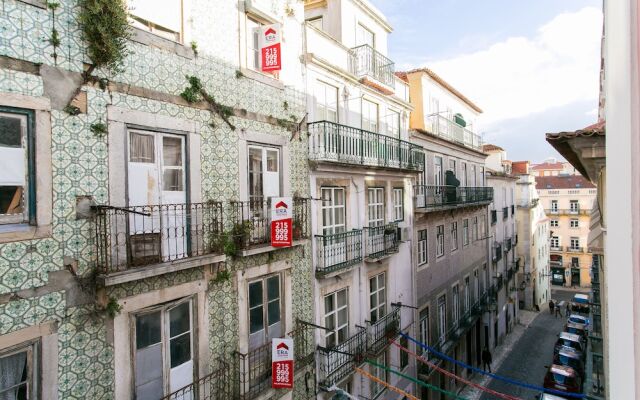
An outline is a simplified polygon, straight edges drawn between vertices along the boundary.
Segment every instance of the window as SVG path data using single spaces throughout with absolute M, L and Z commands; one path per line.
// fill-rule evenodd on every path
M 359 23 L 357 26 L 356 38 L 358 46 L 363 45 L 367 45 L 371 47 L 371 48 L 375 48 L 375 37 L 374 33 Z
M 451 227 L 451 249 L 452 251 L 457 249 L 458 247 L 458 241 L 457 226 L 457 222 L 452 222 Z
M 553 248 L 559 248 L 560 246 L 560 240 L 558 236 L 552 236 L 550 242 L 550 247 Z
M 475 164 L 471 166 L 471 170 L 472 182 L 471 182 L 474 187 L 477 186 L 477 179 L 476 170 L 476 166 Z
M 480 278 L 478 272 L 478 270 L 475 270 L 474 273 L 474 300 L 477 301 L 480 299 Z
M 8 113 L 0 112 L 0 224 L 35 222 L 35 216 L 34 203 L 30 208 L 30 204 L 35 201 L 35 162 L 32 152 L 34 151 L 33 136 L 28 127 L 31 114 L 24 112 Z
M 469 221 L 468 219 L 464 219 L 463 222 L 463 245 L 466 246 L 469 244 Z
M 400 116 L 399 112 L 388 110 L 388 113 L 386 117 L 386 121 L 387 135 L 396 138 L 400 138 Z
M 307 20 L 307 23 L 316 28 L 320 30 L 323 30 L 323 17 L 322 16 L 313 18 Z
M 463 311 L 466 312 L 470 310 L 471 302 L 470 283 L 470 279 L 468 276 L 464 278 L 464 306 Z
M 325 345 L 329 348 L 344 342 L 348 337 L 349 324 L 348 309 L 348 289 L 346 288 L 330 294 L 324 297 L 324 305 L 325 309 L 324 326 L 332 331 L 325 331 Z
M 571 219 L 570 222 L 570 227 L 573 228 L 578 228 L 579 226 L 579 220 L 577 219 Z
M 409 363 L 409 354 L 401 349 L 400 354 L 400 368 L 401 370 L 407 367 Z M 409 341 L 407 337 L 402 336 L 399 340 L 401 346 L 408 349 L 409 347 Z M 423 342 L 421 343 L 425 343 L 427 342 Z
M 455 175 L 457 174 L 456 165 L 456 160 L 454 159 L 449 159 L 449 170 Z
M 482 187 L 486 186 L 485 185 L 484 181 L 485 177 L 484 167 L 481 167 L 480 172 L 480 186 Z
M 385 221 L 384 214 L 384 188 L 368 188 L 368 211 L 369 227 L 375 227 L 384 225 Z
M 386 315 L 386 291 L 385 272 L 369 278 L 370 314 L 370 322 L 374 323 Z
M 315 117 L 317 121 L 323 121 L 338 122 L 338 88 L 320 81 L 317 81 L 315 97 L 316 97 L 316 113 Z
M 420 341 L 426 345 L 429 345 L 430 341 L 430 329 L 429 312 L 429 308 L 424 308 L 426 309 L 421 310 L 419 314 L 419 335 Z M 426 354 L 426 350 L 421 346 L 417 346 L 419 347 L 419 353 Z
M 577 257 L 572 257 L 571 260 L 571 267 L 574 268 L 579 268 L 579 258 Z
M 557 219 L 553 219 L 551 220 L 550 221 L 550 226 L 553 227 L 559 227 L 559 221 Z
M 135 353 L 135 397 L 139 399 L 156 399 L 161 397 L 193 382 L 194 370 L 193 349 L 194 337 L 192 300 L 188 299 L 152 308 L 135 315 L 134 347 Z
M 479 240 L 479 231 L 478 222 L 478 218 L 476 215 L 473 219 L 473 239 L 475 240 Z
M 551 200 L 551 212 L 553 213 L 557 213 L 558 211 L 558 201 L 556 200 Z
M 573 213 L 578 213 L 580 208 L 578 200 L 570 200 L 570 212 Z
M 362 129 L 368 131 L 377 133 L 379 124 L 378 123 L 378 104 L 362 99 Z
M 437 257 L 440 257 L 444 255 L 444 225 L 438 225 L 437 228 Z
M 427 243 L 427 230 L 418 230 L 418 265 L 423 265 L 428 262 Z
M 386 387 L 382 384 L 372 379 L 370 382 L 371 397 L 375 399 L 384 391 Z M 379 367 L 371 366 L 371 371 L 372 375 L 382 381 L 387 382 L 388 380 L 387 374 L 387 370 Z M 379 356 L 374 358 L 376 364 L 386 367 L 388 363 L 387 360 L 387 353 L 385 352 Z
M 435 186 L 440 186 L 444 185 L 443 173 L 442 169 L 443 165 L 443 161 L 441 156 L 435 156 L 434 159 L 434 163 L 435 167 L 434 172 L 434 182 Z
M 271 197 L 280 195 L 280 176 L 279 172 L 280 158 L 280 151 L 278 148 L 256 145 L 249 145 L 248 154 L 249 200 L 253 202 L 261 202 Z
M 570 239 L 570 243 L 571 249 L 579 249 L 580 247 L 580 239 L 577 237 L 571 237 Z
M 183 42 L 183 0 L 128 0 L 129 15 L 133 26 L 153 33 L 157 35 L 176 42 Z
M 404 188 L 393 188 L 393 197 L 394 219 L 396 221 L 404 221 Z
M 346 230 L 345 216 L 346 211 L 345 204 L 345 189 L 336 187 L 323 187 L 321 190 L 321 195 L 322 201 L 321 205 L 322 211 L 322 235 L 330 235 L 343 232 Z
M 447 328 L 446 323 L 447 325 L 446 310 L 446 294 L 438 297 L 438 327 L 439 341 L 444 342 L 446 335 Z
M 248 16 L 247 15 L 246 22 L 246 67 L 260 72 L 261 68 L 260 41 L 259 37 L 260 35 L 260 28 L 262 23 Z
M 461 165 L 461 171 L 460 184 L 462 187 L 466 187 L 467 185 L 467 164 L 464 162 L 462 162 Z
M 282 337 L 283 333 L 282 318 L 282 299 L 280 275 L 274 275 L 256 280 L 249 283 L 248 291 L 249 307 L 249 346 L 251 350 L 269 342 L 273 338 Z
M 37 398 L 37 389 L 36 385 L 37 381 L 38 363 L 38 343 L 30 343 L 0 353 L 0 399 L 15 400 L 21 399 L 27 400 Z
M 452 316 L 454 325 L 457 325 L 460 317 L 460 311 L 459 304 L 460 306 L 459 291 L 459 285 L 457 284 L 453 286 L 452 291 L 452 300 L 453 312 Z

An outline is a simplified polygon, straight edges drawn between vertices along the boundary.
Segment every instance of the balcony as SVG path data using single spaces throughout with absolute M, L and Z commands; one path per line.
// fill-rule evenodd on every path
M 466 187 L 444 186 L 422 185 L 415 185 L 414 189 L 416 196 L 416 205 L 417 211 L 428 212 L 427 211 L 457 208 L 487 204 L 491 202 L 493 198 L 493 188 L 489 187 Z
M 318 361 L 320 373 L 320 386 L 329 387 L 343 379 L 354 372 L 354 368 L 362 363 L 366 355 L 367 331 L 365 328 L 360 328 L 356 334 L 350 337 L 340 344 L 330 348 L 318 347 Z
M 393 89 L 395 78 L 395 63 L 368 45 L 362 45 L 351 49 L 353 55 L 352 60 L 352 67 L 350 71 L 359 78 L 365 78 L 370 77 L 387 86 Z
M 432 115 L 429 122 L 431 126 L 430 132 L 434 135 L 441 137 L 449 141 L 454 142 L 467 147 L 478 151 L 482 151 L 482 140 L 481 136 L 476 134 L 453 121 L 441 115 Z
M 232 231 L 237 247 L 245 250 L 260 246 L 269 246 L 271 242 L 271 199 L 266 200 L 236 201 L 230 201 L 230 213 L 233 224 Z M 301 240 L 309 238 L 309 209 L 310 199 L 298 198 L 293 198 L 292 223 L 292 237 L 294 241 Z
M 397 223 L 390 223 L 384 226 L 374 227 L 365 227 L 364 230 L 366 248 L 365 258 L 370 261 L 375 261 L 381 259 L 398 252 Z
M 501 243 L 495 243 L 493 247 L 493 253 L 492 258 L 493 262 L 499 262 L 502 258 L 503 252 L 503 248 Z
M 505 247 L 504 245 L 505 250 L 503 251 L 507 252 L 511 251 L 512 247 L 512 240 L 511 238 L 507 238 L 505 241 Z
M 335 272 L 343 270 L 362 261 L 362 230 L 359 229 L 350 231 L 327 235 L 316 235 L 315 239 L 318 252 L 317 256 L 316 277 L 323 277 Z
M 398 170 L 422 171 L 424 163 L 424 156 L 422 152 L 422 147 L 400 139 L 328 121 L 308 123 L 309 137 L 309 156 L 311 160 L 318 162 L 327 162 L 348 165 L 353 165 Z
M 177 390 L 161 399 L 162 400 L 216 400 L 229 399 L 231 392 L 230 368 L 227 364 L 221 363 L 219 367 L 209 374 L 184 387 Z
M 566 252 L 575 253 L 584 253 L 585 248 L 584 247 L 574 246 L 566 246 L 565 249 Z
M 265 391 L 271 388 L 272 358 L 271 354 L 272 346 L 271 341 L 263 345 L 245 353 L 235 352 L 235 376 L 238 377 L 238 386 L 235 398 L 244 399 L 253 399 Z
M 544 210 L 549 214 L 558 215 L 588 215 L 590 214 L 590 210 L 578 209 L 552 209 L 548 210 Z
M 370 353 L 377 355 L 388 346 L 388 341 L 398 335 L 400 327 L 400 307 L 393 307 L 393 310 L 377 321 L 373 323 L 368 323 L 367 332 L 367 348 Z
M 124 207 L 98 206 L 95 219 L 97 267 L 102 276 L 118 275 L 119 283 L 132 280 L 132 272 L 138 272 L 146 276 L 169 272 L 179 263 L 189 266 L 184 261 L 204 256 L 220 255 L 221 251 L 216 245 L 218 236 L 222 233 L 223 226 L 222 213 L 222 203 L 213 201 L 204 203 L 193 203 L 171 204 Z M 212 263 L 210 258 L 202 265 Z

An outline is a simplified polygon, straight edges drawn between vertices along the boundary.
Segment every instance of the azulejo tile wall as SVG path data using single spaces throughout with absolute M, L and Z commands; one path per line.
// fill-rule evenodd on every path
M 127 109 L 165 115 L 195 122 L 201 140 L 202 198 L 225 201 L 239 199 L 240 185 L 238 178 L 238 133 L 243 129 L 291 138 L 291 133 L 277 126 L 254 120 L 232 117 L 237 129 L 233 131 L 208 111 L 176 104 L 86 86 L 81 89 L 87 93 L 87 112 L 73 117 L 57 109 L 51 111 L 53 202 L 38 207 L 53 207 L 52 236 L 47 238 L 0 244 L 0 295 L 13 294 L 10 300 L 0 304 L 0 335 L 49 321 L 57 321 L 59 343 L 58 378 L 60 399 L 111 399 L 114 395 L 114 347 L 109 337 L 107 316 L 91 303 L 71 306 L 66 290 L 56 290 L 44 295 L 22 298 L 15 293 L 26 289 L 48 287 L 50 272 L 65 270 L 63 259 L 76 260 L 78 277 L 90 278 L 95 275 L 96 259 L 93 220 L 77 220 L 75 207 L 77 196 L 92 196 L 98 204 L 107 204 L 109 197 L 109 139 L 92 134 L 90 124 L 107 121 L 107 106 L 111 105 Z M 123 73 L 107 77 L 112 81 L 177 96 L 187 86 L 186 75 L 200 76 L 206 88 L 220 103 L 263 115 L 286 119 L 303 119 L 305 108 L 305 95 L 292 87 L 279 88 L 237 75 L 240 50 L 228 44 L 238 42 L 238 3 L 230 0 L 191 0 L 194 17 L 189 22 L 193 37 L 199 44 L 199 55 L 192 59 L 132 42 Z M 89 61 L 86 56 L 77 19 L 78 7 L 76 0 L 62 0 L 59 8 L 54 12 L 14 0 L 4 0 L 0 8 L 0 56 L 38 64 L 47 64 L 67 71 L 80 72 Z M 210 319 L 209 341 L 212 367 L 219 358 L 228 358 L 238 343 L 238 294 L 232 282 L 210 283 L 207 299 Z M 312 284 L 310 259 L 311 247 L 307 244 L 296 248 L 229 261 L 226 268 L 233 271 L 280 260 L 289 260 L 292 266 L 293 317 L 312 321 Z M 204 278 L 203 269 L 192 269 L 107 288 L 106 296 L 120 299 Z M 290 141 L 289 180 L 292 193 L 307 197 L 309 193 L 306 137 L 302 135 Z M 0 93 L 12 93 L 37 97 L 45 95 L 43 78 L 39 74 L 0 68 Z M 49 42 L 54 20 L 61 39 L 61 45 L 55 50 Z M 270 1 L 273 10 L 284 10 L 284 1 Z M 85 284 L 80 286 L 92 297 L 94 288 Z M 306 393 L 296 392 L 295 398 L 306 398 Z M 210 19 L 217 15 L 235 15 L 230 17 Z M 226 40 L 210 40 L 214 36 Z

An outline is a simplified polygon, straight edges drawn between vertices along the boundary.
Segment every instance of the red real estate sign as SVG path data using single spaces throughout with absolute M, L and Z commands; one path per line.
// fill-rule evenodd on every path
M 271 25 L 266 25 L 261 27 L 260 32 L 261 65 L 261 70 L 264 72 L 272 72 L 282 70 L 281 55 L 281 28 L 280 24 L 273 24 Z
M 272 341 L 272 388 L 276 388 L 280 389 L 284 388 L 289 389 L 293 388 L 294 374 L 294 365 L 293 361 L 294 357 L 293 352 L 293 339 L 274 338 Z
M 292 238 L 292 201 L 290 197 L 273 197 L 271 200 L 271 245 L 274 247 L 288 247 L 292 246 L 293 239 Z

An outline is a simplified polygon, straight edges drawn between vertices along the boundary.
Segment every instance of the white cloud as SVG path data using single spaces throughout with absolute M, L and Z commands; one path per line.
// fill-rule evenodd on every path
M 586 7 L 576 12 L 559 14 L 540 28 L 534 38 L 513 37 L 494 44 L 484 50 L 462 55 L 449 59 L 431 62 L 427 65 L 480 106 L 485 112 L 482 119 L 484 123 L 510 118 L 520 117 L 582 100 L 598 99 L 598 75 L 600 64 L 600 40 L 602 32 L 602 12 L 596 7 Z

